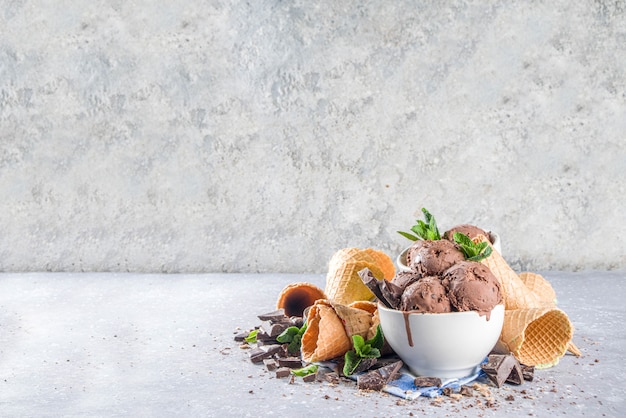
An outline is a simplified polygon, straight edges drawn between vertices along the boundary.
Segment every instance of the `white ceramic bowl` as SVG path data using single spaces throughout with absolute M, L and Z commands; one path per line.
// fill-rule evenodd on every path
M 502 329 L 504 317 L 504 305 L 498 305 L 492 310 L 487 321 L 487 315 L 480 315 L 476 312 L 426 313 L 409 313 L 387 308 L 379 303 L 378 310 L 384 337 L 391 347 L 413 373 L 419 376 L 430 376 L 445 379 L 466 377 L 478 371 L 480 364 L 491 351 L 497 342 Z
M 411 246 L 409 246 L 402 251 L 396 258 L 396 262 L 399 271 L 411 272 L 411 268 L 407 265 L 406 261 L 406 257 L 408 250 Z M 502 255 L 501 248 L 501 242 L 500 238 L 498 234 L 493 232 L 489 232 L 490 236 L 490 240 L 492 241 L 492 246 Z

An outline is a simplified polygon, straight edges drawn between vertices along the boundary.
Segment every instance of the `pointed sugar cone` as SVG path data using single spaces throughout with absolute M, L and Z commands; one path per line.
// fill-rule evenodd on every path
M 519 277 L 526 287 L 538 296 L 541 301 L 547 304 L 551 304 L 556 305 L 556 294 L 550 283 L 542 276 L 536 273 L 528 272 L 523 272 L 519 274 Z
M 279 295 L 276 306 L 277 309 L 284 308 L 286 316 L 302 316 L 304 311 L 307 307 L 312 306 L 318 299 L 327 299 L 322 289 L 312 284 L 303 282 L 293 283 L 286 286 Z
M 537 295 L 527 288 L 524 283 L 504 259 L 497 250 L 492 247 L 492 254 L 479 262 L 487 266 L 500 282 L 506 311 L 507 310 L 524 309 L 541 307 L 545 305 Z M 489 242 L 482 234 L 473 240 L 476 242 Z
M 509 310 L 505 311 L 503 328 L 500 338 L 501 342 L 508 348 L 522 364 L 534 366 L 538 368 L 546 368 L 556 365 L 567 349 L 573 334 L 573 328 L 566 314 L 557 308 L 540 308 Z
M 307 319 L 307 327 L 302 337 L 301 344 L 301 349 L 302 359 L 307 362 L 326 361 L 343 355 L 352 348 L 352 342 L 346 333 L 343 323 L 333 308 L 327 301 L 319 300 L 310 308 Z
M 372 314 L 364 310 L 339 304 L 333 304 L 333 307 L 338 316 L 341 320 L 344 326 L 347 335 L 351 340 L 353 335 L 359 335 L 365 338 L 371 325 Z
M 347 305 L 355 301 L 364 300 L 366 301 L 374 299 L 374 295 L 368 287 L 363 282 L 358 274 L 358 272 L 365 268 L 369 268 L 377 279 L 383 279 L 383 274 L 376 264 L 361 261 L 357 262 L 352 261 L 337 266 L 337 269 L 330 269 L 327 274 L 324 292 L 329 299 L 336 303 Z

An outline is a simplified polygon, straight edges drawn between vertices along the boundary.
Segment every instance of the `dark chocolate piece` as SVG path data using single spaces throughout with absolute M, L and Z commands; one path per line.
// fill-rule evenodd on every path
M 268 371 L 273 371 L 277 369 L 278 368 L 278 364 L 275 359 L 270 358 L 268 359 L 264 359 L 263 362 L 266 367 Z
M 380 367 L 375 370 L 377 372 L 384 378 L 386 383 L 388 383 L 393 380 L 399 377 L 399 372 L 404 363 L 400 359 L 390 364 Z
M 387 280 L 383 280 L 379 282 L 380 289 L 383 297 L 391 308 L 397 309 L 400 304 L 403 291 L 403 289 L 395 284 Z
M 489 379 L 499 388 L 509 379 L 509 375 L 513 375 L 513 379 L 512 383 L 515 383 L 515 379 L 519 380 L 520 385 L 523 381 L 523 377 L 519 361 L 511 354 L 490 354 L 486 363 L 481 365 L 482 370 L 486 373 Z
M 287 329 L 290 325 L 290 323 L 275 323 L 273 324 L 272 324 L 268 333 L 269 336 L 275 339 L 278 336 Z
M 443 384 L 442 383 L 441 379 L 436 377 L 419 376 L 414 379 L 414 385 L 418 387 L 439 387 Z
M 338 373 L 334 372 L 329 372 L 325 374 L 324 375 L 324 379 L 328 382 L 332 384 L 336 384 L 339 383 L 339 377 Z
M 393 309 L 393 308 L 385 298 L 380 288 L 380 281 L 373 275 L 372 271 L 368 268 L 364 268 L 358 272 L 358 276 L 359 275 L 362 281 L 370 290 L 376 297 L 376 298 L 388 308 Z
M 302 380 L 305 382 L 313 382 L 317 380 L 317 373 L 313 373 L 303 376 Z
M 283 378 L 287 377 L 291 375 L 291 369 L 290 369 L 286 367 L 281 367 L 276 370 L 276 378 Z
M 278 359 L 278 363 L 280 367 L 288 367 L 294 369 L 303 367 L 302 366 L 302 360 L 298 357 L 286 357 L 284 358 L 280 358 Z
M 357 385 L 358 389 L 363 390 L 368 390 L 379 391 L 383 389 L 386 383 L 384 378 L 375 370 L 374 370 L 367 373 L 357 376 Z
M 353 372 L 353 374 L 355 374 L 366 371 L 370 369 L 376 364 L 378 360 L 375 358 L 363 358 L 357 366 Z
M 524 381 L 532 382 L 534 378 L 534 366 L 529 366 L 521 364 L 520 364 Z
M 300 328 L 303 326 L 304 322 L 304 318 L 299 316 L 293 316 L 289 318 L 289 322 L 291 326 L 296 326 L 296 327 Z
M 466 385 L 462 385 L 459 392 L 461 395 L 471 397 L 474 395 L 474 392 L 472 388 Z
M 253 349 L 249 352 L 250 360 L 254 363 L 260 363 L 265 359 L 271 357 L 271 354 L 268 355 L 267 351 L 266 351 L 259 347 Z
M 259 315 L 258 314 L 258 318 L 262 321 L 281 322 L 288 318 L 286 317 L 285 312 L 283 308 L 281 308 L 274 311 L 267 313 Z
M 234 336 L 234 340 L 237 342 L 243 342 L 245 339 L 250 333 L 250 331 L 246 331 L 248 332 L 243 332 L 239 333 Z
M 518 361 L 513 367 L 505 382 L 517 385 L 521 385 L 524 381 L 523 372 Z

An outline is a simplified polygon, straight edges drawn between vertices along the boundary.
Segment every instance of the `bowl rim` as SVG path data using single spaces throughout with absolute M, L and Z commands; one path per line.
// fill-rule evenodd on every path
M 424 312 L 412 311 L 402 311 L 398 309 L 394 309 L 386 307 L 378 300 L 378 309 L 382 309 L 383 311 L 396 312 L 403 315 L 407 312 L 411 316 L 436 316 L 438 317 L 455 315 L 456 316 L 471 316 L 475 315 L 482 316 L 479 312 L 474 310 L 470 311 L 459 311 L 439 313 Z M 505 308 L 504 302 L 494 305 L 494 308 L 490 312 L 492 313 L 500 307 L 504 312 Z

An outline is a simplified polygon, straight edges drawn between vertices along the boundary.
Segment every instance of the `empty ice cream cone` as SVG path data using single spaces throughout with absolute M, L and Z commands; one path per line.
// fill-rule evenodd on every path
M 307 307 L 312 306 L 318 299 L 327 299 L 322 289 L 312 284 L 303 282 L 288 284 L 280 293 L 276 305 L 277 309 L 284 308 L 286 316 L 302 316 L 304 311 Z
M 556 365 L 568 348 L 573 334 L 573 328 L 566 314 L 557 308 L 536 308 L 511 310 L 505 311 L 505 316 L 503 328 L 500 340 L 515 356 L 522 364 L 533 365 L 538 368 L 546 368 Z
M 371 325 L 372 314 L 364 310 L 339 304 L 332 304 L 335 311 L 342 322 L 346 331 L 347 336 L 350 338 L 354 335 L 359 335 L 365 338 Z
M 480 261 L 489 268 L 494 275 L 499 279 L 501 285 L 501 289 L 506 310 L 537 308 L 545 305 L 540 298 L 528 288 L 520 278 L 504 259 L 497 250 L 492 248 L 491 255 Z M 480 242 L 490 242 L 483 236 L 481 235 L 474 240 Z
M 301 344 L 301 349 L 302 359 L 307 362 L 313 362 L 329 360 L 341 356 L 351 349 L 352 345 L 351 339 L 347 335 L 342 322 L 332 307 L 323 303 L 316 302 L 309 311 L 307 319 L 307 328 L 302 337 Z
M 365 268 L 369 268 L 377 279 L 381 280 L 389 276 L 389 281 L 395 274 L 393 267 L 393 262 L 390 257 L 383 253 L 372 249 L 344 248 L 336 252 L 331 258 L 326 280 L 326 286 L 324 291 L 327 297 L 334 302 L 347 305 L 354 301 L 363 300 L 371 300 L 375 297 L 370 290 L 362 281 L 358 274 L 359 271 Z

